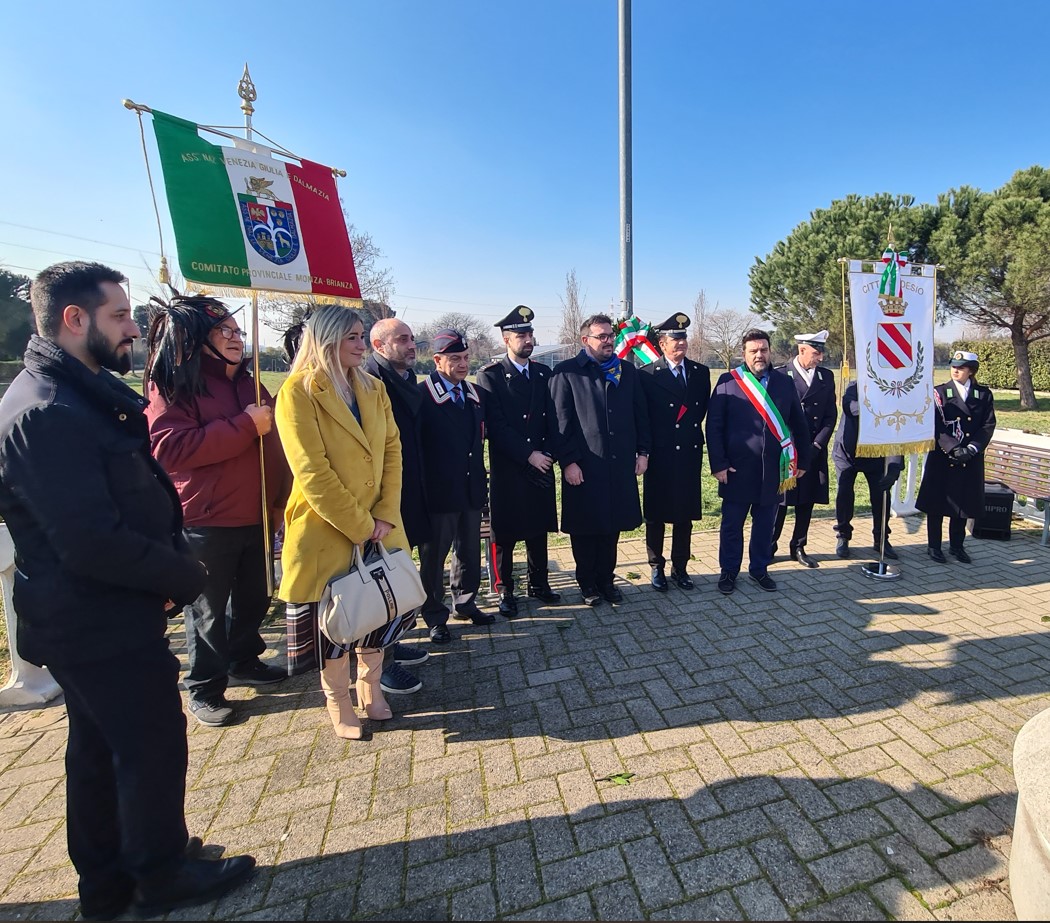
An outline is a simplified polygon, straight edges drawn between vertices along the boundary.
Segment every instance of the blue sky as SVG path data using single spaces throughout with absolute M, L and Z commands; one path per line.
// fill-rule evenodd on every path
M 159 247 L 135 117 L 119 105 L 123 96 L 204 124 L 240 123 L 236 85 L 246 59 L 259 92 L 255 124 L 271 138 L 303 155 L 347 170 L 339 189 L 354 222 L 373 235 L 397 281 L 394 304 L 410 323 L 421 324 L 450 309 L 496 321 L 519 301 L 535 307 L 541 339 L 553 339 L 567 270 L 575 268 L 591 309 L 606 310 L 619 299 L 616 0 L 410 0 L 229 4 L 183 0 L 179 4 L 26 2 L 5 8 L 5 53 L 0 58 L 0 106 L 6 129 L 0 156 L 4 184 L 0 223 L 0 264 L 27 274 L 69 257 L 107 260 L 131 275 L 134 296 L 145 294 Z M 910 193 L 923 202 L 956 185 L 996 188 L 1017 169 L 1050 162 L 1050 58 L 1045 49 L 1050 3 L 928 2 L 917 7 L 821 2 L 807 4 L 637 0 L 633 3 L 635 311 L 652 322 L 689 307 L 700 289 L 721 306 L 747 310 L 749 267 L 812 212 L 847 194 Z

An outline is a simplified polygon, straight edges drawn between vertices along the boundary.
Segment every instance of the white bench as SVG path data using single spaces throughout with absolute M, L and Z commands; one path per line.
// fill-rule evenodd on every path
M 0 706 L 42 705 L 61 695 L 61 690 L 48 670 L 28 663 L 19 656 L 16 649 L 17 629 L 17 619 L 13 602 L 13 586 L 15 566 L 13 542 L 6 524 L 0 523 L 0 590 L 4 607 L 11 664 L 11 675 L 9 681 L 0 691 Z

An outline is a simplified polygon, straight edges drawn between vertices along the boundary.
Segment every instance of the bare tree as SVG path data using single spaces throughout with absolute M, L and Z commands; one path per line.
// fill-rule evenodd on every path
M 564 344 L 578 344 L 580 328 L 583 320 L 583 308 L 586 301 L 586 294 L 580 297 L 580 288 L 574 267 L 566 275 L 565 295 L 560 297 L 563 309 L 561 325 L 558 333 L 559 343 Z
M 734 360 L 742 354 L 742 335 L 755 324 L 752 315 L 728 309 L 712 311 L 705 319 L 705 338 L 710 349 L 724 368 L 730 368 Z
M 698 362 L 703 362 L 710 345 L 708 341 L 706 328 L 709 316 L 713 313 L 717 313 L 719 309 L 718 302 L 712 310 L 708 304 L 705 290 L 701 289 L 695 299 L 693 309 L 692 332 L 690 336 L 687 353 L 690 358 Z
M 364 301 L 364 313 L 373 321 L 381 318 L 395 316 L 390 304 L 395 284 L 391 268 L 378 265 L 384 253 L 376 244 L 368 232 L 359 230 L 348 219 L 347 224 L 361 296 Z M 302 320 L 318 303 L 314 298 L 293 296 L 276 293 L 259 296 L 260 317 L 267 326 L 274 330 L 283 331 Z

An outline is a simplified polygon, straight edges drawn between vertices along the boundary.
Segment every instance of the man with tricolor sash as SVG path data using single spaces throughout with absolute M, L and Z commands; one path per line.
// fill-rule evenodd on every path
M 752 521 L 749 549 L 749 576 L 764 590 L 772 592 L 778 587 L 768 573 L 776 513 L 782 493 L 796 485 L 810 463 L 811 446 L 805 416 L 792 379 L 771 367 L 769 334 L 753 328 L 743 335 L 743 365 L 719 377 L 708 410 L 707 440 L 711 471 L 719 483 L 719 496 L 723 499 L 719 554 L 720 576 L 718 590 L 727 595 L 734 591 L 743 556 L 743 524 L 750 512 Z

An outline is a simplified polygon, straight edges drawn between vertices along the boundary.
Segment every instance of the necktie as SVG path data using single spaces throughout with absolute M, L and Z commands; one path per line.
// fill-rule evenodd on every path
M 454 401 L 457 406 L 463 406 L 463 398 L 461 385 L 456 385 L 453 389 L 454 397 Z
M 686 382 L 684 370 L 683 366 L 677 366 L 674 371 L 675 376 L 680 387 L 684 390 L 686 389 Z
M 525 366 L 522 371 L 522 373 L 526 379 L 527 380 L 529 380 L 529 367 Z

